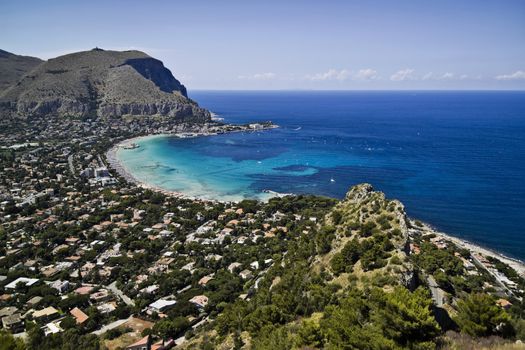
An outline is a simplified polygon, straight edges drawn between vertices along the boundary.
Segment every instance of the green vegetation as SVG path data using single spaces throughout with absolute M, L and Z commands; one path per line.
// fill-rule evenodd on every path
M 370 238 L 362 240 L 361 242 L 356 238 L 347 243 L 339 253 L 335 254 L 331 261 L 331 266 L 334 273 L 338 274 L 344 272 L 351 272 L 354 264 L 361 259 L 362 266 L 365 271 L 372 270 L 383 267 L 387 264 L 387 259 L 392 254 L 388 253 L 393 250 L 394 247 L 389 238 L 385 234 L 377 233 Z
M 476 293 L 468 296 L 458 302 L 458 314 L 456 319 L 461 331 L 473 336 L 483 337 L 493 335 L 512 336 L 514 332 L 509 315 L 496 304 L 494 298 L 489 295 Z
M 12 335 L 12 334 L 2 329 L 1 331 L 0 329 L 0 350 L 25 350 L 26 348 L 24 343 L 23 340 L 19 339 L 15 339 Z

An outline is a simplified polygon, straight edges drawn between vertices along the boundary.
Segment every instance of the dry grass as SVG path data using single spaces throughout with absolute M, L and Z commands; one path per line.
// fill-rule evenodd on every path
M 135 342 L 143 337 L 141 333 L 145 329 L 153 327 L 154 323 L 152 322 L 133 317 L 133 318 L 128 321 L 122 325 L 118 327 L 122 329 L 127 328 L 131 328 L 133 331 L 124 334 L 114 339 L 110 340 L 104 340 L 104 345 L 110 350 L 116 350 L 121 348 L 125 348 L 126 346 Z
M 449 331 L 446 334 L 443 339 L 444 345 L 439 349 L 446 350 L 525 350 L 525 344 L 509 341 L 495 336 L 484 338 L 473 338 L 467 335 Z
M 148 321 L 133 317 L 128 321 L 121 326 L 122 327 L 126 328 L 127 327 L 133 329 L 134 331 L 141 332 L 145 329 L 150 328 L 152 328 L 154 324 L 153 322 Z

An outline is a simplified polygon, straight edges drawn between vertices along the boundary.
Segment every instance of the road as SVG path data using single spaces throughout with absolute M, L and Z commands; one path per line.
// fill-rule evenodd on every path
M 126 305 L 131 306 L 135 306 L 135 304 L 133 300 L 124 294 L 121 290 L 117 288 L 116 284 L 116 280 L 109 285 L 105 286 L 108 289 L 118 296 L 120 297 L 120 298 Z
M 472 259 L 473 259 L 476 264 L 477 265 L 482 268 L 490 275 L 494 278 L 497 284 L 505 291 L 508 296 L 511 296 L 516 297 L 512 291 L 500 280 L 498 276 L 493 273 L 493 272 L 486 268 L 484 264 L 481 263 L 477 257 L 473 254 L 471 254 Z M 518 298 L 518 299 L 522 300 L 519 298 Z
M 108 324 L 104 326 L 100 329 L 92 332 L 91 333 L 96 335 L 99 336 L 112 329 L 116 328 L 129 321 L 130 319 L 131 321 L 132 316 L 131 316 L 126 319 L 121 319 Z
M 74 177 L 75 175 L 75 171 L 73 163 L 73 154 L 70 154 L 67 159 L 68 161 L 70 172 L 71 172 Z
M 435 305 L 438 307 L 443 307 L 445 296 L 444 291 L 441 289 L 439 287 L 433 276 L 429 275 L 427 278 L 427 282 L 431 291 L 433 300 Z

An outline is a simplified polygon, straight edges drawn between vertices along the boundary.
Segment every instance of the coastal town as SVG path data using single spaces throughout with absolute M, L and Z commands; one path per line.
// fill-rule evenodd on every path
M 44 337 L 78 327 L 82 333 L 106 338 L 109 348 L 126 347 L 145 337 L 148 348 L 163 349 L 179 344 L 191 335 L 192 330 L 202 326 L 215 317 L 222 304 L 241 298 L 249 299 L 267 270 L 274 262 L 274 256 L 285 253 L 279 241 L 285 239 L 291 223 L 308 230 L 313 228 L 324 212 L 307 208 L 280 212 L 276 203 L 270 210 L 250 201 L 238 203 L 215 203 L 169 196 L 148 190 L 128 182 L 106 164 L 105 149 L 140 131 L 152 132 L 152 127 L 113 124 L 109 127 L 89 120 L 47 121 L 31 122 L 31 129 L 3 134 L 1 143 L 0 198 L 0 316 L 3 328 L 21 338 Z M 204 126 L 185 126 L 183 137 L 241 131 L 258 131 L 272 126 L 268 123 L 233 126 L 216 124 Z M 165 133 L 169 130 L 163 126 L 152 133 Z M 162 322 L 169 315 L 175 323 Z M 117 347 L 111 345 L 114 339 L 120 339 Z M 319 200 L 328 208 L 331 201 Z M 4 127 L 15 129 L 14 123 Z M 156 341 L 151 343 L 154 334 Z
M 173 133 L 183 138 L 230 132 L 258 132 L 274 125 L 268 124 L 234 126 L 212 123 L 205 125 L 158 125 L 154 122 L 138 121 L 107 124 L 91 120 L 35 119 L 23 126 L 14 122 L 4 124 L 0 147 L 0 316 L 3 328 L 17 338 L 40 343 L 68 332 L 82 338 L 85 342 L 110 349 L 168 349 L 190 343 L 199 331 L 213 329 L 217 319 L 229 305 L 240 300 L 249 302 L 266 281 L 267 272 L 284 266 L 290 245 L 301 237 L 317 237 L 323 230 L 325 217 L 336 204 L 337 200 L 312 196 L 290 196 L 272 199 L 267 203 L 245 200 L 238 203 L 211 202 L 144 188 L 121 176 L 121 171 L 108 166 L 107 151 L 115 145 L 137 147 L 129 139 L 147 134 Z M 435 306 L 450 311 L 463 290 L 484 290 L 496 296 L 499 307 L 506 310 L 522 302 L 525 288 L 523 265 L 482 249 L 461 247 L 461 243 L 438 233 L 425 224 L 411 220 L 406 255 L 420 268 L 428 283 Z

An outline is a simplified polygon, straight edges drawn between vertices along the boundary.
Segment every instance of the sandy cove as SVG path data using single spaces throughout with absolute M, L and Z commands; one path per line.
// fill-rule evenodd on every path
M 139 136 L 123 140 L 112 146 L 105 154 L 107 162 L 110 168 L 114 170 L 127 181 L 143 188 L 159 192 L 169 196 L 180 198 L 205 202 L 211 202 L 216 203 L 221 201 L 217 200 L 193 197 L 181 192 L 167 190 L 141 181 L 134 177 L 123 164 L 119 161 L 116 153 L 120 149 L 131 145 L 144 138 L 161 137 L 175 137 L 184 138 L 208 136 L 218 135 L 217 131 L 194 132 L 190 131 L 184 131 L 186 132 L 168 133 L 163 133 Z M 239 129 L 225 130 L 221 133 L 250 132 L 256 132 L 278 128 L 279 126 L 274 124 L 270 124 L 256 129 L 250 129 L 243 126 Z M 288 195 L 275 192 L 271 192 L 277 196 Z

